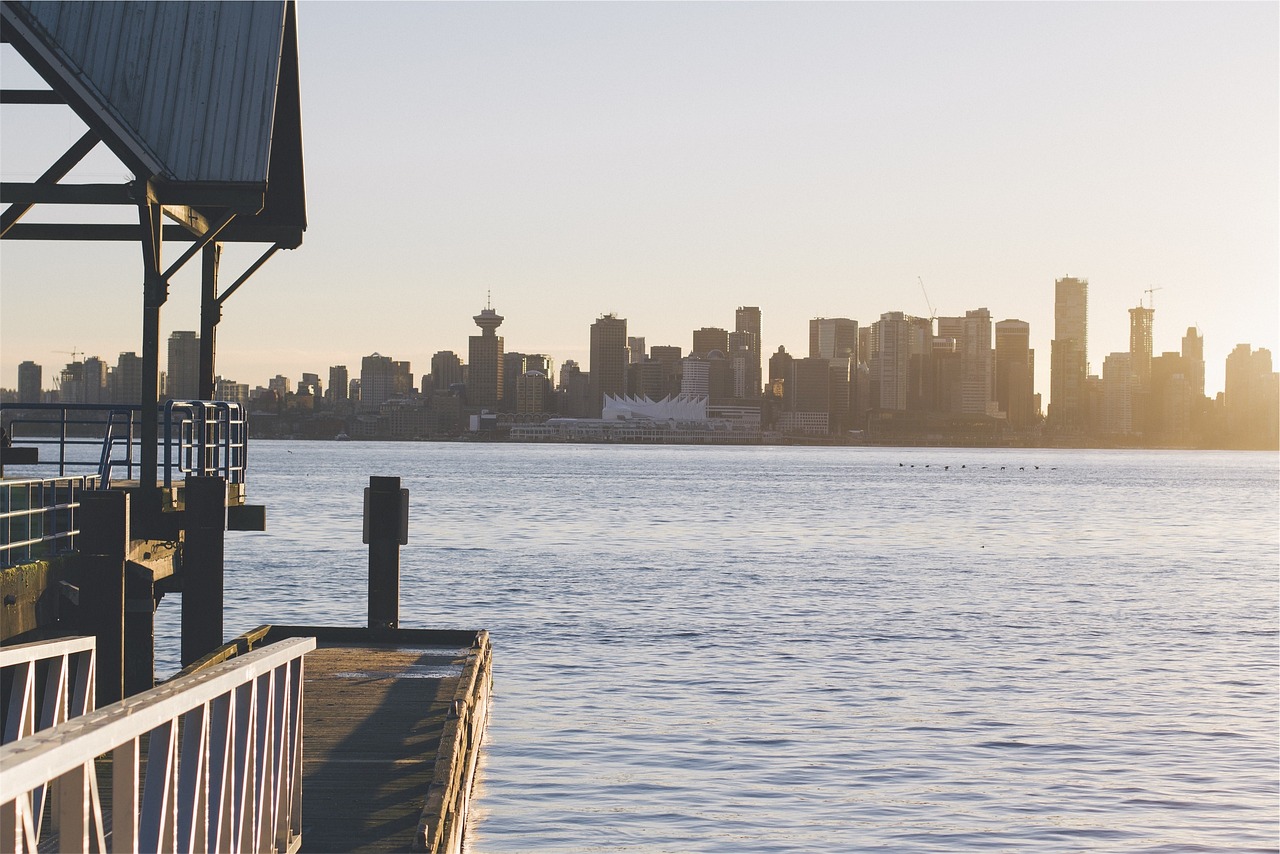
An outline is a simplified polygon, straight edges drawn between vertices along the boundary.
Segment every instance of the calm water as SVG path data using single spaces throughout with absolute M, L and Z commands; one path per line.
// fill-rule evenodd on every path
M 495 647 L 495 702 L 471 831 L 472 851 L 757 851 L 1105 849 L 1131 851 L 1277 850 L 1278 843 L 1278 482 L 1276 454 L 901 449 L 717 448 L 257 442 L 251 452 L 251 498 L 268 506 L 268 532 L 229 537 L 227 628 L 231 635 L 262 622 L 363 623 L 367 551 L 361 542 L 361 493 L 370 474 L 401 476 L 411 493 L 410 543 L 402 551 L 402 624 L 412 627 L 490 629 Z M 178 599 L 162 603 L 161 620 L 176 621 Z

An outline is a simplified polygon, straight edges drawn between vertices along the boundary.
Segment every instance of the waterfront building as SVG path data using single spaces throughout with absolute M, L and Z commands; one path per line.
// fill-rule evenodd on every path
M 704 327 L 693 332 L 693 345 L 690 354 L 705 358 L 711 351 L 716 350 L 723 354 L 729 351 L 728 338 L 728 331 L 722 328 Z
M 710 369 L 710 362 L 706 359 L 695 354 L 691 354 L 682 361 L 680 395 L 686 397 L 710 397 L 711 392 Z
M 469 336 L 467 388 L 467 402 L 469 406 L 482 409 L 496 409 L 504 394 L 504 371 L 505 367 L 503 338 L 495 333 L 504 318 L 496 313 L 490 304 L 472 319 L 481 330 L 481 334 Z
M 58 401 L 62 403 L 83 403 L 83 361 L 74 361 L 66 364 L 59 374 L 58 389 Z
M 81 402 L 88 404 L 100 404 L 108 402 L 108 366 L 103 360 L 95 356 L 89 356 L 84 361 L 82 371 L 82 379 Z
M 745 390 L 743 397 L 752 398 L 759 396 L 762 384 L 762 316 L 759 306 L 739 306 L 735 313 L 735 332 L 742 336 L 738 340 L 740 346 L 745 346 L 749 349 L 746 358 L 745 377 L 743 383 Z M 734 345 L 731 341 L 730 346 L 732 351 Z
M 881 319 L 872 324 L 870 369 L 871 399 L 874 408 L 893 410 L 907 410 L 913 398 L 920 400 L 923 396 L 924 362 L 932 350 L 932 323 L 929 319 L 912 317 L 901 312 L 890 312 L 881 315 Z
M 438 351 L 432 356 L 430 365 L 431 385 L 432 389 L 438 391 L 448 391 L 453 385 L 463 383 L 463 367 L 459 356 L 452 351 Z
M 322 385 L 318 374 L 312 373 L 303 373 L 297 388 L 297 394 L 302 395 L 309 395 L 318 400 L 323 397 L 322 390 Z
M 503 393 L 499 401 L 499 411 L 511 413 L 516 411 L 518 393 L 516 387 L 520 378 L 529 368 L 526 354 L 515 352 L 504 352 L 503 357 L 503 368 L 504 386 Z
M 649 357 L 662 365 L 663 396 L 673 396 L 680 393 L 681 381 L 682 359 L 683 352 L 681 347 L 672 345 L 654 345 L 649 350 Z
M 1153 353 L 1153 323 L 1154 309 L 1140 306 L 1130 309 L 1130 353 L 1132 357 L 1134 374 L 1140 386 L 1146 386 L 1150 382 Z
M 1187 359 L 1178 352 L 1167 352 L 1152 359 L 1151 376 L 1149 382 L 1147 433 L 1153 441 L 1168 445 L 1183 446 L 1191 441 L 1193 404 L 1192 383 Z
M 571 359 L 563 361 L 559 376 L 558 400 L 557 411 L 568 417 L 585 418 L 591 415 L 590 381 L 589 372 L 582 372 L 576 361 Z
M 1195 327 L 1189 327 L 1182 341 L 1182 348 L 1181 352 L 1186 362 L 1191 392 L 1197 400 L 1204 397 L 1205 368 L 1203 350 L 1204 344 L 1203 337 Z
M 359 402 L 361 411 L 365 413 L 376 413 L 383 403 L 394 398 L 409 394 L 413 388 L 413 380 L 409 361 L 397 361 L 376 352 L 362 358 Z
M 1280 387 L 1277 373 L 1273 371 L 1271 352 L 1263 347 L 1253 351 L 1249 344 L 1239 344 L 1226 358 L 1225 400 L 1228 441 L 1231 447 L 1246 448 L 1275 448 L 1277 444 L 1277 423 L 1280 412 Z
M 1030 347 L 1029 323 L 1015 319 L 1008 319 L 995 324 L 995 392 L 998 410 L 1005 412 L 1010 426 L 1015 429 L 1025 429 L 1033 424 L 1035 417 L 1034 372 L 1034 351 Z
M 792 360 L 792 389 L 788 409 L 790 416 L 787 432 L 815 435 L 824 435 L 833 431 L 831 361 L 817 356 Z
M 516 385 L 516 403 L 514 411 L 519 414 L 530 414 L 546 412 L 548 409 L 547 402 L 550 391 L 550 385 L 546 374 L 536 370 L 528 370 L 521 373 L 517 378 Z
M 244 407 L 248 406 L 250 397 L 248 384 L 238 383 L 232 380 L 215 377 L 214 386 L 214 399 L 238 404 Z
M 43 370 L 42 366 L 30 360 L 22 362 L 18 368 L 18 401 L 24 403 L 36 403 L 41 402 L 43 394 Z
M 531 370 L 540 372 L 547 378 L 549 385 L 553 376 L 555 376 L 554 363 L 551 356 L 544 354 L 525 354 L 525 360 L 526 370 Z
M 644 361 L 646 354 L 645 338 L 642 336 L 630 336 L 627 338 L 628 360 L 628 364 L 635 364 Z
M 812 318 L 809 324 L 809 357 L 830 359 L 839 358 L 857 358 L 858 338 L 859 331 L 857 321 L 847 318 Z
M 1127 435 L 1133 432 L 1133 396 L 1138 383 L 1134 372 L 1132 355 L 1128 353 L 1112 353 L 1105 359 L 1102 380 L 1102 406 L 1101 431 L 1106 434 L 1119 435 Z
M 142 398 L 142 359 L 136 352 L 120 352 L 115 367 L 109 375 L 109 397 L 112 403 L 137 404 Z
M 630 364 L 627 369 L 627 388 L 632 395 L 651 398 L 656 400 L 668 396 L 664 373 L 664 364 L 650 357 L 646 357 L 644 360 Z
M 173 331 L 168 340 L 168 360 L 166 393 L 168 397 L 177 400 L 199 400 L 199 337 L 195 331 Z
M 1085 428 L 1088 408 L 1084 383 L 1089 375 L 1087 346 L 1088 280 L 1065 276 L 1055 282 L 1055 331 L 1051 346 L 1051 385 L 1048 417 L 1051 426 L 1059 431 L 1078 432 Z
M 611 313 L 600 316 L 592 325 L 590 332 L 590 368 L 589 372 L 590 406 L 593 417 L 598 417 L 603 407 L 605 395 L 622 395 L 626 393 L 626 368 L 627 362 L 626 347 L 627 333 L 626 320 Z
M 348 369 L 345 365 L 330 366 L 328 379 L 329 383 L 328 394 L 328 402 L 333 411 L 337 413 L 344 413 L 348 410 L 349 400 L 349 385 L 350 381 Z
M 961 360 L 961 413 L 994 416 L 997 410 L 994 377 L 994 355 L 992 347 L 992 325 L 989 311 L 985 307 L 965 312 L 960 342 Z

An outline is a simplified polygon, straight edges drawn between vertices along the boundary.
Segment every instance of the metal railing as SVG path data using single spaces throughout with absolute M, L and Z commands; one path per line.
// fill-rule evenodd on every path
M 299 638 L 274 644 L 163 685 L 0 747 L 0 851 L 32 852 L 55 841 L 59 850 L 136 851 L 295 851 L 301 846 L 303 656 L 315 648 L 315 638 Z M 39 828 L 33 794 L 48 784 L 56 793 L 50 828 Z M 105 812 L 94 762 L 110 754 L 109 811 Z M 148 739 L 145 764 L 141 759 L 143 737 Z
M 72 637 L 64 639 L 31 643 L 0 648 L 0 671 L 5 689 L 3 700 L 3 733 L 0 744 L 9 744 L 94 710 L 95 700 L 96 646 L 94 637 Z M 35 839 L 40 837 L 48 785 L 39 785 L 30 792 L 31 812 Z M 12 842 L 13 836 L 5 827 L 4 843 Z M 1 850 L 11 850 L 7 844 Z
M 125 465 L 128 479 L 132 479 L 136 463 L 134 453 L 140 422 L 141 406 L 121 404 L 55 404 L 23 403 L 0 406 L 0 413 L 15 445 L 52 449 L 52 458 L 41 451 L 38 467 L 50 467 L 56 465 L 58 477 L 66 477 L 69 470 L 93 469 L 100 475 L 108 473 L 117 465 Z M 124 459 L 115 459 L 114 453 L 122 445 L 124 452 Z
M 243 483 L 247 450 L 247 421 L 243 408 L 238 404 L 221 401 L 168 401 L 165 406 L 163 442 L 164 450 L 164 485 L 172 486 L 175 450 L 177 459 L 176 469 L 185 475 L 215 475 L 223 477 L 230 483 Z
M 42 404 L 25 403 L 0 406 L 0 416 L 6 424 L 15 445 L 50 449 L 34 467 L 56 467 L 59 478 L 71 471 L 89 469 L 97 472 L 102 488 L 108 488 L 118 468 L 125 469 L 125 478 L 132 480 L 140 464 L 139 439 L 142 407 L 116 404 Z M 168 401 L 156 417 L 164 417 L 160 442 L 163 446 L 164 486 L 172 486 L 175 476 L 198 475 L 219 475 L 231 483 L 244 483 L 247 454 L 248 430 L 246 409 L 239 404 L 222 401 Z
M 77 517 L 81 493 L 99 488 L 100 478 L 96 475 L 77 475 L 45 479 L 33 478 L 0 480 L 0 566 L 10 566 L 50 557 L 75 549 L 79 528 Z

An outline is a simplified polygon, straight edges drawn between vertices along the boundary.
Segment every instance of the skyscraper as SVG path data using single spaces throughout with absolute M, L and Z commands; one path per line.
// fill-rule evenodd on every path
M 502 323 L 504 318 L 496 313 L 490 304 L 472 319 L 481 330 L 481 335 L 469 337 L 469 351 L 467 381 L 467 402 L 469 406 L 487 409 L 496 409 L 504 393 L 504 344 L 502 336 L 496 336 L 496 330 Z
M 1010 319 L 995 323 L 995 378 L 997 407 L 1005 412 L 1010 426 L 1017 430 L 1030 426 L 1035 416 L 1034 403 L 1034 351 L 1030 349 L 1029 323 L 1020 320 Z
M 739 306 L 735 314 L 735 332 L 742 336 L 750 336 L 739 340 L 747 345 L 748 351 L 746 356 L 747 374 L 745 380 L 746 392 L 745 397 L 754 398 L 760 394 L 762 383 L 762 366 L 761 309 L 755 306 Z
M 627 344 L 629 356 L 629 363 L 632 364 L 643 362 L 646 355 L 646 342 L 644 337 L 629 336 L 627 340 Z
M 1205 369 L 1203 352 L 1204 342 L 1203 337 L 1195 327 L 1189 327 L 1186 334 L 1182 340 L 1182 348 L 1181 353 L 1186 363 L 1186 367 L 1192 394 L 1197 401 L 1204 396 Z
M 1101 428 L 1105 433 L 1121 435 L 1133 433 L 1133 398 L 1136 382 L 1136 377 L 1133 371 L 1132 356 L 1128 353 L 1112 353 L 1104 360 L 1102 413 Z
M 963 321 L 963 330 L 960 342 L 961 350 L 961 409 L 962 413 L 993 415 L 996 410 L 996 403 L 994 383 L 994 362 L 992 346 L 992 325 L 989 311 L 985 308 L 967 311 Z
M 712 350 L 716 350 L 723 354 L 728 353 L 728 333 L 726 329 L 711 327 L 704 327 L 693 332 L 693 346 L 690 354 L 705 358 Z
M 1051 397 L 1048 414 L 1050 425 L 1059 430 L 1078 431 L 1084 429 L 1087 400 L 1085 382 L 1088 375 L 1087 330 L 1088 281 L 1071 277 L 1065 277 L 1055 281 L 1055 336 L 1051 344 Z
M 590 332 L 590 353 L 589 380 L 591 417 L 599 418 L 603 410 L 603 399 L 606 394 L 621 396 L 626 394 L 627 340 L 627 321 L 612 314 L 604 314 L 592 324 Z
M 21 363 L 18 369 L 18 401 L 26 403 L 37 403 L 42 401 L 42 366 L 29 360 Z
M 190 400 L 197 399 L 199 395 L 199 339 L 196 331 L 173 331 L 168 341 L 167 396 L 176 400 Z
M 923 324 L 901 312 L 890 312 L 881 315 L 880 320 L 872 324 L 870 378 L 873 389 L 878 389 L 878 399 L 873 392 L 872 407 L 890 410 L 905 410 L 909 408 L 912 388 L 911 356 L 928 354 L 932 347 L 932 340 L 926 338 L 926 318 Z
M 142 390 L 142 359 L 134 352 L 121 352 L 118 357 L 117 364 L 109 379 L 110 390 L 109 394 L 112 401 L 118 403 L 136 404 L 141 400 Z
M 334 412 L 343 413 L 348 409 L 349 395 L 349 373 L 346 365 L 330 366 L 329 373 L 328 401 Z
M 397 361 L 389 357 L 375 353 L 362 358 L 360 382 L 360 410 L 367 412 L 376 412 L 382 404 L 389 400 L 409 393 L 413 387 L 410 363 L 406 361 Z
M 1145 387 L 1151 382 L 1151 365 L 1153 354 L 1153 323 L 1154 309 L 1139 306 L 1130 309 L 1130 347 L 1129 352 L 1132 357 L 1132 368 L 1140 386 Z
M 839 358 L 851 358 L 857 361 L 858 337 L 858 325 L 856 321 L 846 318 L 815 318 L 810 320 L 809 357 L 830 359 Z

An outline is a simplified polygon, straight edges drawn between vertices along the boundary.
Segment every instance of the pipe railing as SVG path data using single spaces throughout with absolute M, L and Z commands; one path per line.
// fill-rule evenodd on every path
M 0 481 L 0 566 L 6 567 L 50 557 L 74 550 L 79 530 L 77 515 L 82 493 L 98 488 L 101 480 L 95 475 L 76 475 L 53 478 L 7 478 Z
M 62 723 L 0 747 L 0 851 L 32 852 L 55 843 L 60 850 L 137 851 L 295 852 L 301 845 L 303 656 L 315 648 L 315 638 L 300 638 L 273 644 Z M 51 828 L 38 830 L 34 794 L 48 784 L 56 791 Z M 110 810 L 105 813 L 94 762 L 110 754 Z M 143 764 L 142 738 L 149 739 Z
M 247 422 L 243 408 L 238 404 L 222 401 L 170 401 L 165 406 L 163 442 L 164 450 L 164 486 L 171 487 L 175 469 L 185 475 L 220 475 L 230 483 L 243 483 L 247 449 Z M 174 463 L 175 451 L 177 458 L 176 467 Z

